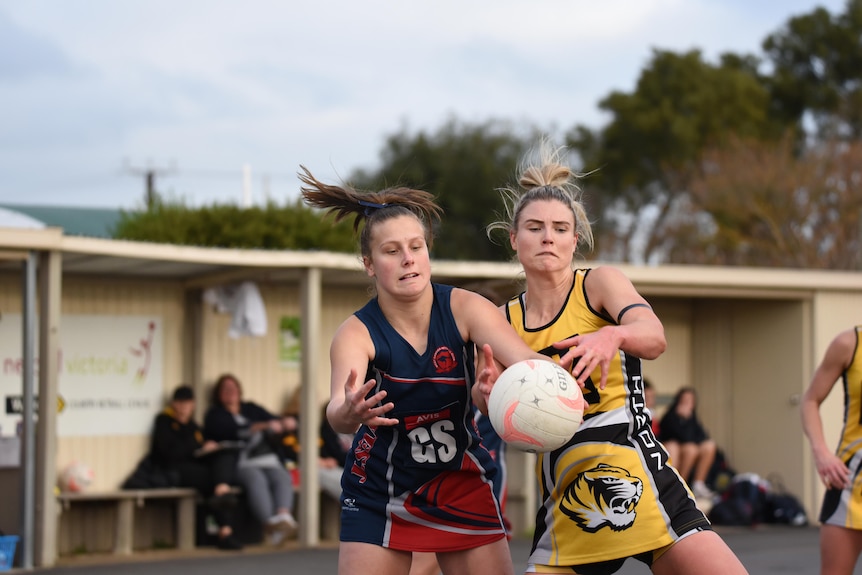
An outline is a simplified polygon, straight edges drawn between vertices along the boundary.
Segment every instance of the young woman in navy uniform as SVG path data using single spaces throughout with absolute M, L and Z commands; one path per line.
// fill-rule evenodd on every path
M 818 474 L 826 488 L 819 518 L 820 524 L 821 575 L 851 575 L 862 549 L 862 451 L 862 350 L 862 325 L 841 332 L 833 338 L 813 376 L 800 405 L 803 428 L 811 446 Z M 819 408 L 838 380 L 842 381 L 844 397 L 844 424 L 837 451 L 832 451 L 826 444 Z
M 552 452 L 539 454 L 536 469 L 540 492 L 533 547 L 526 573 L 577 573 L 583 575 L 603 575 L 615 573 L 628 557 L 636 557 L 658 574 L 736 575 L 747 571 L 709 524 L 684 481 L 668 463 L 667 454 L 655 437 L 644 399 L 641 359 L 655 359 L 666 349 L 663 324 L 626 276 L 616 268 L 575 269 L 574 262 L 579 242 L 592 245 L 591 228 L 574 182 L 575 175 L 562 161 L 564 150 L 543 142 L 533 163 L 525 159 L 517 186 L 503 191 L 509 218 L 489 226 L 489 232 L 504 229 L 525 273 L 526 290 L 499 308 L 531 348 L 570 366 L 589 404 L 582 425 L 567 445 Z
M 360 236 L 360 250 L 366 273 L 372 279 L 377 295 L 340 325 L 331 344 L 331 397 L 326 414 L 336 432 L 356 433 L 342 479 L 339 574 L 403 575 L 409 572 L 412 552 L 435 552 L 442 571 L 448 574 L 486 573 L 513 574 L 500 503 L 491 485 L 499 469 L 487 449 L 481 445 L 473 420 L 473 404 L 485 411 L 492 380 L 488 374 L 517 361 L 540 356 L 528 348 L 486 298 L 470 291 L 432 283 L 429 251 L 431 244 L 430 223 L 441 211 L 427 192 L 402 188 L 364 194 L 347 187 L 322 184 L 304 167 L 300 177 L 304 202 L 335 214 L 336 220 L 353 215 L 355 229 L 364 223 Z M 474 344 L 495 368 L 487 368 L 474 386 Z

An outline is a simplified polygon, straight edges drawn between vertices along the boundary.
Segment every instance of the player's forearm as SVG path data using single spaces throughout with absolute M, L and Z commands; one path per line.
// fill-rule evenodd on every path
M 822 419 L 819 410 L 819 404 L 814 401 L 804 398 L 800 407 L 800 411 L 803 430 L 808 440 L 815 457 L 820 457 L 831 452 L 831 448 L 827 445 L 823 431 Z
M 667 344 L 662 324 L 656 319 L 642 319 L 634 322 L 613 327 L 619 340 L 619 348 L 628 354 L 641 358 L 651 360 L 657 358 L 666 350 Z

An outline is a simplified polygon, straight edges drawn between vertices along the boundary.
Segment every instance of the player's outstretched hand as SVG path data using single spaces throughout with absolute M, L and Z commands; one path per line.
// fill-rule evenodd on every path
M 348 411 L 347 420 L 358 425 L 365 424 L 372 427 L 381 426 L 390 426 L 398 424 L 400 420 L 383 416 L 394 408 L 394 402 L 382 403 L 388 393 L 384 389 L 368 397 L 367 397 L 377 383 L 373 378 L 360 385 L 358 383 L 358 376 L 355 369 L 351 369 L 344 387 L 345 393 L 345 405 Z

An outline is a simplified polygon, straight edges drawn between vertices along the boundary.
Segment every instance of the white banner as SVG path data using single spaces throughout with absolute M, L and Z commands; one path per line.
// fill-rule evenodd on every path
M 147 316 L 62 315 L 61 319 L 58 373 L 58 404 L 50 407 L 58 410 L 58 436 L 133 435 L 149 433 L 155 416 L 163 407 L 163 339 L 161 318 Z M 0 395 L 3 401 L 0 405 L 0 436 L 14 436 L 21 419 L 23 391 L 22 331 L 20 314 L 3 314 L 0 318 Z M 34 366 L 34 373 L 38 378 L 38 356 Z M 34 395 L 38 394 L 38 383 L 34 380 Z

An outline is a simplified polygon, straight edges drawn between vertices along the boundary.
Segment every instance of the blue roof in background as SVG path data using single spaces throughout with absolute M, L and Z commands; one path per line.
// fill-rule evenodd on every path
M 35 205 L 0 204 L 0 208 L 27 216 L 45 224 L 45 226 L 63 228 L 65 235 L 74 235 L 103 238 L 113 238 L 112 231 L 120 220 L 122 213 L 121 209 L 68 207 Z

